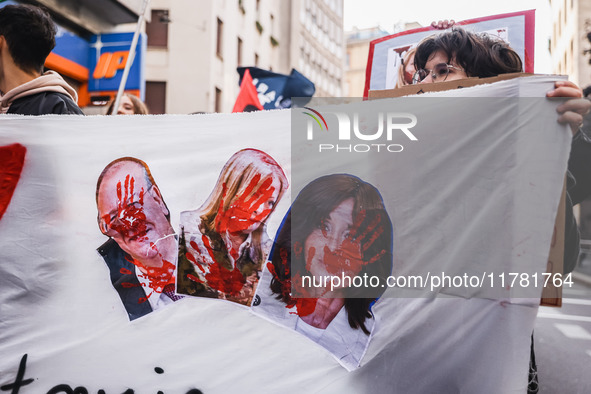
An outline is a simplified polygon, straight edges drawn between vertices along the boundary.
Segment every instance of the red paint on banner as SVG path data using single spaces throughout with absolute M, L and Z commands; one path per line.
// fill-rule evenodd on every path
M 311 264 L 312 260 L 316 253 L 316 251 L 315 247 L 310 247 L 308 250 L 308 255 L 306 261 L 306 269 L 309 273 L 311 269 Z
M 361 271 L 363 267 L 374 262 L 387 252 L 384 250 L 379 251 L 376 255 L 371 257 L 365 256 L 365 253 L 384 231 L 381 225 L 381 215 L 376 215 L 361 232 L 361 225 L 367 217 L 366 211 L 361 210 L 355 219 L 349 235 L 343 241 L 335 250 L 331 250 L 328 246 L 324 246 L 323 262 L 325 265 L 326 270 L 329 274 L 338 275 L 343 272 L 350 274 L 357 274 Z
M 163 263 L 161 267 L 150 267 L 144 266 L 138 262 L 134 262 L 140 269 L 144 278 L 148 279 L 148 287 L 152 290 L 156 292 L 161 293 L 163 289 L 166 285 L 175 283 L 173 273 L 174 275 L 175 265 L 163 259 Z
M 112 218 L 109 214 L 103 216 L 106 226 L 110 229 L 122 235 L 126 235 L 131 242 L 137 240 L 141 241 L 147 239 L 146 234 L 147 229 L 146 222 L 146 218 L 143 207 L 144 203 L 144 191 L 143 186 L 138 195 L 138 201 L 134 201 L 135 197 L 134 193 L 135 179 L 128 174 L 125 179 L 123 186 L 120 180 L 117 184 L 117 211 L 116 216 Z
M 187 278 L 198 283 L 203 283 L 199 278 L 191 274 L 186 274 Z
M 299 258 L 301 255 L 303 251 L 303 247 L 301 243 L 297 241 L 294 244 L 293 248 L 294 252 L 296 258 Z
M 212 247 L 209 239 L 207 236 L 203 235 L 202 237 L 202 241 L 211 259 L 215 262 L 216 262 Z
M 226 232 L 233 234 L 240 234 L 255 224 L 264 221 L 270 213 L 272 209 L 264 209 L 259 212 L 259 208 L 273 196 L 275 188 L 271 186 L 274 180 L 270 177 L 264 180 L 260 187 L 256 191 L 255 188 L 261 178 L 261 174 L 257 174 L 252 179 L 242 194 L 235 199 L 230 205 L 227 210 L 224 210 L 224 199 L 226 198 L 227 188 L 225 182 L 222 186 L 222 200 L 219 207 L 216 219 L 216 230 L 219 234 Z
M 310 315 L 311 314 L 315 311 L 318 300 L 317 298 L 298 298 L 296 301 L 296 306 L 297 310 L 296 314 L 301 317 Z
M 292 279 L 294 279 L 297 283 L 301 278 L 298 274 L 295 278 L 290 278 L 289 264 L 287 262 L 287 251 L 284 249 L 280 249 L 280 256 L 282 260 L 282 265 L 285 271 L 284 276 L 287 279 L 280 279 L 275 269 L 274 265 L 270 262 L 267 263 L 267 268 L 271 275 L 282 284 L 282 297 L 287 301 L 286 308 L 294 310 L 289 312 L 292 314 L 296 314 L 301 317 L 306 316 L 314 312 L 318 301 L 318 298 L 294 298 L 290 295 Z
M 161 293 L 166 285 L 175 284 L 174 272 L 176 267 L 175 264 L 163 259 L 161 254 L 158 252 L 159 257 L 162 259 L 162 266 L 158 267 L 146 266 L 140 262 L 126 255 L 126 260 L 130 262 L 139 268 L 141 273 L 138 275 L 142 278 L 147 279 L 147 287 L 152 290 L 146 297 L 144 301 L 141 301 L 143 297 L 139 299 L 142 303 L 155 293 Z M 151 243 L 150 247 L 157 251 L 158 250 L 155 244 Z
M 1 219 L 7 208 L 12 198 L 14 192 L 19 181 L 24 164 L 26 149 L 23 145 L 17 144 L 13 144 L 0 147 L 0 219 Z
M 140 283 L 136 283 L 124 282 L 121 284 L 123 288 L 130 288 L 137 287 L 141 287 L 141 285 Z
M 236 268 L 229 270 L 215 263 L 210 266 L 210 272 L 205 275 L 206 282 L 211 288 L 219 291 L 231 296 L 238 296 L 246 281 L 242 273 Z
M 123 268 L 121 268 L 120 271 L 121 274 L 128 275 L 132 274 L 132 273 L 129 269 Z
M 199 262 L 197 259 L 192 253 L 188 252 L 186 254 L 187 259 L 199 268 L 200 271 L 205 272 L 205 269 L 202 262 L 205 262 L 205 257 L 201 251 L 201 250 L 198 245 L 195 241 L 190 241 L 190 244 L 191 248 L 197 252 L 200 258 Z

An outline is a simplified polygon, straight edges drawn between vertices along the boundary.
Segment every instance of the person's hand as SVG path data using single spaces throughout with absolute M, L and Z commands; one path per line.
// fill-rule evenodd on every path
M 455 21 L 452 19 L 450 21 L 446 20 L 440 21 L 442 20 L 435 22 L 434 20 L 431 24 L 431 26 L 436 29 L 443 30 L 450 28 L 455 25 Z
M 584 116 L 591 110 L 591 101 L 583 98 L 582 90 L 575 84 L 569 81 L 555 81 L 555 89 L 546 94 L 547 97 L 560 98 L 573 98 L 561 104 L 556 109 L 559 115 L 558 122 L 562 124 L 569 124 L 573 135 L 577 132 L 583 121 Z

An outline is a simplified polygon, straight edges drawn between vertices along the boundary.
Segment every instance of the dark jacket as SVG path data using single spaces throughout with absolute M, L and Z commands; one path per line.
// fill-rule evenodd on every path
M 10 114 L 34 115 L 55 114 L 74 114 L 83 115 L 83 113 L 77 105 L 68 95 L 62 93 L 49 91 L 47 92 L 42 92 L 14 100 L 11 104 L 7 112 Z
M 127 311 L 129 319 L 133 320 L 152 312 L 152 308 L 149 302 L 145 299 L 146 295 L 135 273 L 135 266 L 130 262 L 131 258 L 125 253 L 113 239 L 110 239 L 97 249 L 97 250 L 103 257 L 110 271 L 110 278 L 113 286 L 119 295 L 123 304 Z

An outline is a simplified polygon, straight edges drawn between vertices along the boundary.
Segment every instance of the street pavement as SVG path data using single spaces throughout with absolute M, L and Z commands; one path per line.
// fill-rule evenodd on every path
M 563 287 L 563 304 L 562 308 L 540 307 L 534 330 L 536 360 L 538 365 L 538 374 L 541 394 L 591 394 L 591 274 L 591 261 L 581 261 L 581 266 L 577 269 L 573 287 Z

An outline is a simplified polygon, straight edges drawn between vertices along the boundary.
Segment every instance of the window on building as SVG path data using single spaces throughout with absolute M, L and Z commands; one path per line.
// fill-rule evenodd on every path
M 215 90 L 215 112 L 218 113 L 222 112 L 222 90 L 216 87 Z
M 259 65 L 259 55 L 255 53 L 254 57 L 255 56 L 254 64 L 255 62 L 255 67 L 258 67 Z
M 166 82 L 150 81 L 146 81 L 146 87 L 145 102 L 151 114 L 166 114 Z
M 218 57 L 223 58 L 222 47 L 223 49 L 223 23 L 218 17 L 217 19 L 217 34 L 216 49 L 216 53 Z
M 151 22 L 147 23 L 146 25 L 147 45 L 151 47 L 157 47 L 166 48 L 168 44 L 168 23 L 170 22 L 168 10 L 151 10 Z
M 239 36 L 237 39 L 237 66 L 241 66 L 242 64 L 242 53 L 243 47 L 242 49 L 243 43 L 243 42 L 241 38 Z

